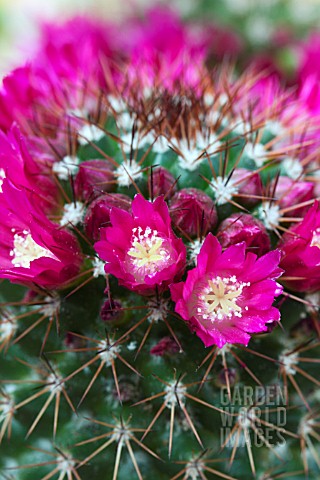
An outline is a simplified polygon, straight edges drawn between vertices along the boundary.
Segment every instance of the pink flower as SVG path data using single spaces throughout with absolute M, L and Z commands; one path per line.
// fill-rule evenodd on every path
M 54 180 L 47 175 L 42 165 L 38 162 L 30 155 L 27 140 L 21 133 L 19 128 L 14 124 L 7 134 L 0 131 L 0 197 L 1 195 L 1 186 L 4 178 L 8 178 L 15 186 L 29 191 L 33 196 L 37 198 L 37 204 L 47 212 L 52 211 L 57 202 L 58 194 L 58 190 Z
M 197 266 L 188 272 L 187 280 L 170 286 L 172 297 L 176 304 L 175 309 L 203 341 L 206 346 L 216 345 L 220 348 L 227 343 L 233 344 L 238 343 L 247 345 L 252 333 L 266 332 L 268 323 L 280 320 L 280 311 L 272 305 L 275 297 L 281 294 L 282 288 L 275 280 L 283 273 L 278 267 L 280 256 L 280 251 L 272 251 L 259 258 L 253 253 L 245 253 L 245 242 L 228 247 L 223 253 L 221 246 L 216 238 L 210 232 L 205 240 L 197 259 Z
M 130 59 L 128 73 L 132 82 L 139 78 L 146 87 L 152 87 L 157 83 L 170 91 L 176 88 L 181 89 L 181 84 L 187 87 L 194 88 L 201 82 L 204 63 L 210 40 L 197 32 L 193 32 L 189 26 L 185 26 L 177 15 L 169 9 L 155 7 L 147 12 L 145 20 L 136 19 L 127 23 L 122 31 L 124 32 L 122 49 L 130 54 Z
M 308 211 L 302 222 L 290 228 L 289 232 L 285 234 L 279 244 L 282 254 L 280 265 L 283 269 L 285 278 L 284 283 L 288 288 L 298 292 L 313 292 L 320 289 L 320 213 L 319 202 L 315 202 L 313 206 Z
M 156 288 L 164 289 L 171 283 L 181 277 L 186 264 L 186 249 L 182 241 L 175 236 L 171 227 L 171 222 L 167 205 L 162 197 L 158 197 L 153 203 L 148 201 L 138 193 L 132 203 L 132 214 L 116 208 L 112 209 L 110 216 L 112 227 L 101 229 L 101 241 L 97 242 L 94 246 L 100 257 L 106 262 L 105 269 L 106 273 L 112 274 L 118 278 L 120 284 L 132 290 L 142 294 L 153 294 Z
M 32 122 L 37 129 L 41 129 L 50 127 L 52 131 L 56 130 L 68 109 L 79 109 L 85 113 L 94 113 L 99 101 L 98 98 L 101 88 L 107 89 L 102 63 L 117 59 L 123 56 L 116 41 L 117 36 L 115 31 L 109 25 L 79 17 L 70 20 L 61 25 L 45 25 L 43 29 L 40 47 L 29 64 L 15 70 L 3 81 L 3 85 L 0 91 L 0 127 L 4 129 L 10 128 L 12 122 L 16 121 L 30 130 L 27 123 Z M 112 78 L 115 84 L 118 73 L 114 72 L 114 62 L 110 62 L 109 71 L 114 74 Z
M 31 203 L 26 191 L 19 189 L 6 179 L 3 183 L 2 188 L 0 211 L 1 220 L 0 227 L 0 278 L 6 278 L 15 283 L 19 283 L 32 288 L 36 287 L 45 288 L 58 288 L 64 286 L 78 274 L 82 260 L 80 249 L 76 238 L 69 232 L 60 228 L 45 217 L 41 210 Z
M 309 38 L 299 47 L 300 53 L 299 65 L 298 72 L 298 78 L 300 81 L 305 79 L 310 76 L 315 75 L 319 80 L 320 76 L 319 74 L 320 60 L 320 36 L 318 32 L 315 32 L 309 36 Z

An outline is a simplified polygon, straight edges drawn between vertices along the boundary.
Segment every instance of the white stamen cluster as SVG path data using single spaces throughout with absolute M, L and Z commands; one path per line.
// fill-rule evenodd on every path
M 209 132 L 209 131 L 205 133 L 199 132 L 197 132 L 196 138 L 196 142 L 197 146 L 199 149 L 209 151 L 207 152 L 212 153 L 214 149 L 216 150 L 221 146 L 221 142 L 218 140 L 217 135 L 213 132 Z
M 137 341 L 132 341 L 127 344 L 127 349 L 130 351 L 135 351 L 137 348 Z
M 117 344 L 113 345 L 109 345 L 106 340 L 103 340 L 99 342 L 98 347 L 99 355 L 101 359 L 106 365 L 107 366 L 111 366 L 113 362 L 117 357 L 117 353 L 119 353 L 121 349 L 121 346 Z
M 100 276 L 106 276 L 106 274 L 104 268 L 105 262 L 95 257 L 92 263 L 93 268 L 93 272 L 92 274 L 94 278 L 98 278 Z
M 169 146 L 168 141 L 164 136 L 161 135 L 157 137 L 153 144 L 152 148 L 153 152 L 160 154 L 163 154 L 170 150 Z
M 61 376 L 55 373 L 56 374 L 51 373 L 47 378 L 47 384 L 49 388 L 50 392 L 58 392 L 62 391 L 63 387 L 63 380 Z
M 74 156 L 65 156 L 60 162 L 56 162 L 53 164 L 52 171 L 57 175 L 60 180 L 68 180 L 69 176 L 74 175 L 78 172 L 78 168 L 80 161 L 78 157 Z
M 311 246 L 315 246 L 319 248 L 320 248 L 320 228 L 317 228 L 317 229 L 313 231 L 312 239 L 310 245 Z
M 266 151 L 264 145 L 259 143 L 254 144 L 250 142 L 248 142 L 245 146 L 243 151 L 249 158 L 253 160 L 258 168 L 262 166 L 263 166 L 264 163 L 266 159 Z
M 10 256 L 12 257 L 12 263 L 14 267 L 30 268 L 31 262 L 34 260 L 44 257 L 56 259 L 53 253 L 47 249 L 37 244 L 33 239 L 30 233 L 26 230 L 22 231 L 22 235 L 15 233 L 13 239 L 13 248 L 10 252 Z M 12 231 L 14 232 L 14 228 Z
M 0 422 L 4 421 L 8 416 L 12 416 L 15 408 L 15 405 L 13 399 L 8 395 L 2 395 L 0 399 Z
M 309 305 L 306 304 L 306 309 L 309 313 L 313 313 L 316 309 L 316 311 L 320 309 L 320 292 L 313 292 L 315 293 L 310 293 L 305 295 L 305 300 L 311 304 Z
M 288 176 L 289 177 L 294 180 L 301 179 L 303 176 L 303 167 L 298 159 L 295 159 L 291 157 L 288 157 L 283 160 L 282 161 L 282 166 Z
M 0 168 L 0 193 L 3 193 L 2 189 L 3 181 L 6 177 L 5 172 L 3 168 Z
M 165 318 L 166 318 L 167 314 L 169 310 L 169 304 L 168 300 L 163 299 L 159 299 L 159 302 L 158 300 L 154 298 L 154 299 L 148 301 L 147 305 L 148 307 L 148 318 L 149 322 L 152 322 L 157 323 Z
M 166 393 L 164 399 L 164 400 L 166 407 L 170 408 L 178 404 L 185 406 L 185 394 L 187 390 L 185 386 L 182 384 L 175 381 L 167 385 L 165 389 Z
M 126 103 L 124 101 L 121 97 L 117 97 L 113 95 L 109 95 L 107 98 L 107 100 L 110 106 L 114 111 L 116 113 L 120 113 L 125 111 L 127 107 Z
M 17 323 L 14 318 L 8 317 L 2 317 L 0 321 L 0 343 L 9 339 L 13 337 L 17 329 L 18 328 Z
M 239 412 L 237 419 L 238 422 L 242 429 L 246 429 L 250 428 L 251 424 L 255 421 L 256 417 L 255 412 L 253 408 L 247 409 L 246 407 L 242 407 Z
M 217 354 L 223 356 L 227 353 L 229 353 L 231 350 L 231 345 L 227 343 L 224 346 L 218 349 L 217 350 Z
M 284 130 L 284 128 L 280 121 L 274 120 L 268 120 L 265 124 L 265 129 L 269 131 L 272 135 L 276 136 L 281 134 Z
M 130 132 L 129 136 L 132 136 L 132 131 L 135 120 L 130 114 L 129 112 L 125 111 L 123 111 L 117 115 L 116 120 L 118 128 Z
M 49 318 L 51 318 L 55 316 L 60 309 L 61 303 L 60 298 L 57 296 L 53 297 L 47 296 L 44 300 L 45 304 L 41 307 L 41 312 Z
M 313 432 L 313 429 L 316 424 L 316 420 L 312 418 L 311 419 L 308 415 L 303 417 L 302 418 L 299 424 L 298 433 L 304 438 Z
M 236 133 L 241 135 L 245 135 L 251 132 L 253 128 L 250 122 L 244 120 L 240 118 L 241 119 L 236 120 L 232 126 L 232 131 Z
M 217 276 L 216 278 L 209 280 L 205 288 L 201 292 L 199 297 L 201 301 L 197 304 L 196 311 L 196 316 L 202 320 L 208 320 L 213 323 L 218 320 L 235 317 L 242 318 L 243 307 L 240 307 L 237 303 L 237 299 L 241 295 L 244 288 L 250 286 L 250 282 L 239 282 L 235 276 L 227 277 L 223 277 Z M 247 311 L 247 306 L 243 308 Z
M 211 180 L 210 186 L 214 193 L 217 205 L 222 205 L 229 202 L 234 194 L 238 194 L 238 188 L 234 184 L 234 182 L 230 179 L 225 178 L 218 176 Z
M 104 131 L 100 128 L 94 125 L 90 124 L 84 124 L 86 125 L 82 126 L 78 132 L 78 140 L 80 144 L 81 145 L 85 145 L 89 143 L 90 142 L 97 142 L 102 139 L 105 135 Z
M 272 230 L 278 226 L 281 214 L 280 213 L 280 207 L 276 204 L 272 204 L 268 201 L 266 201 L 261 204 L 258 208 L 258 215 L 260 219 L 264 224 L 267 229 Z
M 296 369 L 295 371 L 294 366 L 298 364 L 299 360 L 299 356 L 298 352 L 294 352 L 290 353 L 290 352 L 286 350 L 282 352 L 282 353 L 279 357 L 279 361 L 286 374 L 291 375 L 295 375 L 296 373 Z
M 192 264 L 196 264 L 197 256 L 199 255 L 201 248 L 203 244 L 203 241 L 200 241 L 200 239 L 195 239 L 192 243 L 188 245 L 187 249 L 189 258 L 192 263 Z
M 203 159 L 201 156 L 203 152 L 195 145 L 189 145 L 187 140 L 181 139 L 178 144 L 176 141 L 173 145 L 180 152 L 178 159 L 179 165 L 185 170 L 194 171 L 198 168 L 200 164 Z
M 61 474 L 67 475 L 69 477 L 72 473 L 74 469 L 76 463 L 75 462 L 70 454 L 66 454 L 62 455 L 58 455 L 57 460 L 57 465 Z
M 133 181 L 139 180 L 142 176 L 142 170 L 140 165 L 134 160 L 128 161 L 130 160 L 125 160 L 115 171 L 115 175 L 117 179 L 119 187 L 128 187 L 132 185 Z
M 192 460 L 187 463 L 185 473 L 185 479 L 197 480 L 203 478 L 204 478 L 201 474 L 204 470 L 204 463 L 200 460 Z
M 127 154 L 128 154 L 132 151 L 130 150 L 136 151 L 136 150 L 144 148 L 148 143 L 152 143 L 153 139 L 150 135 L 146 135 L 142 136 L 138 135 L 132 136 L 132 132 L 130 132 L 126 134 L 121 136 L 122 144 L 123 151 Z
M 131 430 L 124 424 L 118 424 L 114 426 L 114 428 L 112 434 L 110 438 L 119 443 L 119 442 L 124 443 L 130 440 L 132 436 Z
M 132 230 L 132 238 L 131 243 L 132 245 L 127 254 L 131 257 L 131 260 L 132 265 L 138 268 L 145 268 L 147 273 L 151 274 L 157 271 L 158 266 L 170 260 L 170 253 L 167 249 L 163 247 L 164 240 L 159 236 L 157 230 L 152 230 L 149 226 L 142 230 L 142 227 L 137 227 Z
M 76 201 L 78 202 L 74 202 L 67 204 L 64 205 L 62 219 L 61 217 L 60 224 L 61 226 L 65 226 L 69 224 L 76 225 L 83 222 L 82 221 L 85 213 L 84 204 L 81 202 Z

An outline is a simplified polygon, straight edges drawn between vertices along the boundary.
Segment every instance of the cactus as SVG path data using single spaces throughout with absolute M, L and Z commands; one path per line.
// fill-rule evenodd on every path
M 189 29 L 164 11 L 149 24 L 137 21 L 121 25 L 132 32 L 132 44 L 128 47 L 109 27 L 78 19 L 59 27 L 48 27 L 46 40 L 30 65 L 17 69 L 4 82 L 1 93 L 0 175 L 1 303 L 0 343 L 1 357 L 0 390 L 0 478 L 9 479 L 143 479 L 236 479 L 319 478 L 319 402 L 317 368 L 319 361 L 320 214 L 319 210 L 317 116 L 301 94 L 282 87 L 275 77 L 250 69 L 240 73 L 222 63 L 213 70 L 206 66 L 209 45 L 194 44 Z M 177 27 L 181 35 L 172 49 Z M 159 46 L 159 36 L 169 44 Z

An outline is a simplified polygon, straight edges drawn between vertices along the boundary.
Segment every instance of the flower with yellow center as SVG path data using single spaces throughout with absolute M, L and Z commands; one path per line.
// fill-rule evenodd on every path
M 10 252 L 10 256 L 12 257 L 12 263 L 14 267 L 30 268 L 31 262 L 40 258 L 45 257 L 49 258 L 56 259 L 55 255 L 52 252 L 36 243 L 28 231 L 24 230 L 22 235 L 16 233 L 14 236 L 13 248 Z
M 157 230 L 153 230 L 149 227 L 143 229 L 139 227 L 133 229 L 133 232 L 131 246 L 127 253 L 128 257 L 128 262 L 131 266 L 133 270 L 132 272 L 136 279 L 140 280 L 146 275 L 151 275 L 159 271 L 168 264 L 172 262 L 170 258 L 170 250 L 165 239 L 161 238 L 158 234 Z
M 197 317 L 205 323 L 209 320 L 211 323 L 234 316 L 241 318 L 243 309 L 237 302 L 242 293 L 244 287 L 249 286 L 251 283 L 240 282 L 233 276 L 224 278 L 219 276 L 215 277 L 217 278 L 209 279 L 205 287 L 200 294 L 200 303 L 197 307 Z
M 203 296 L 208 305 L 207 311 L 210 313 L 214 312 L 219 307 L 227 316 L 231 310 L 241 311 L 241 308 L 236 304 L 236 300 L 241 293 L 241 289 L 234 291 L 229 291 L 227 286 L 223 282 L 221 278 L 217 278 L 218 282 L 214 283 L 211 279 L 208 283 L 211 290 L 209 293 Z

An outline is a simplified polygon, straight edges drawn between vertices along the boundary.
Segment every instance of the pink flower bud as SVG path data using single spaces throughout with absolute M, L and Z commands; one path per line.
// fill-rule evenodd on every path
M 252 207 L 259 202 L 259 198 L 255 197 L 261 197 L 262 193 L 262 183 L 259 174 L 249 170 L 241 168 L 236 168 L 233 173 L 231 178 L 232 182 L 237 189 L 238 193 L 243 196 L 237 197 L 237 202 L 248 207 Z
M 170 205 L 170 214 L 173 222 L 176 227 L 184 232 L 191 237 L 198 237 L 214 229 L 217 223 L 217 214 L 214 202 L 206 193 L 194 188 L 187 188 L 179 191 L 172 198 Z
M 74 334 L 73 332 L 67 332 L 64 338 L 64 342 L 65 344 L 68 349 L 76 349 L 85 348 L 87 345 L 87 341 L 83 338 Z
M 282 251 L 282 256 L 280 266 L 285 271 L 283 282 L 287 287 L 294 291 L 301 292 L 315 292 L 320 289 L 320 214 L 319 203 L 317 201 L 308 211 L 302 222 L 293 226 L 282 238 L 278 246 Z
M 312 182 L 300 181 L 294 180 L 288 177 L 284 176 L 279 176 L 276 186 L 275 192 L 275 196 L 278 201 L 278 205 L 282 208 L 292 207 L 301 203 L 305 202 L 314 198 L 314 185 Z M 287 211 L 282 214 L 285 216 L 294 217 L 299 216 L 297 217 L 304 216 L 307 211 L 309 207 L 307 205 L 302 207 L 294 208 Z M 273 181 L 271 184 L 271 192 L 273 187 L 274 183 Z
M 245 242 L 247 251 L 251 251 L 258 256 L 263 255 L 269 251 L 271 246 L 269 237 L 263 223 L 249 214 L 244 214 L 234 213 L 229 217 L 222 221 L 218 228 L 217 237 L 222 246 L 226 248 L 230 246 L 241 242 Z
M 76 176 L 74 185 L 75 189 L 75 194 L 77 198 L 86 201 L 91 200 L 104 192 L 111 192 L 114 188 L 114 177 L 111 163 L 104 159 L 98 159 L 82 162 L 79 167 L 79 170 Z
M 102 306 L 100 312 L 100 316 L 103 321 L 106 322 L 118 320 L 123 312 L 121 303 L 118 301 L 110 300 L 106 300 Z
M 172 337 L 166 336 L 161 339 L 155 346 L 151 348 L 150 353 L 152 355 L 158 356 L 171 355 L 177 354 L 180 350 L 178 345 L 174 339 Z
M 149 195 L 152 199 L 161 195 L 166 195 L 166 198 L 171 198 L 174 193 L 175 193 L 177 189 L 175 183 L 175 179 L 169 171 L 162 167 L 157 167 L 159 168 L 152 169 L 152 173 L 150 172 L 148 179 L 148 183 Z
M 99 197 L 91 203 L 87 210 L 86 215 L 84 221 L 86 234 L 92 239 L 96 241 L 100 239 L 100 228 L 108 226 L 110 219 L 110 215 L 112 208 L 116 207 L 129 212 L 131 211 L 131 206 L 132 200 L 127 195 L 114 193 L 105 195 Z

